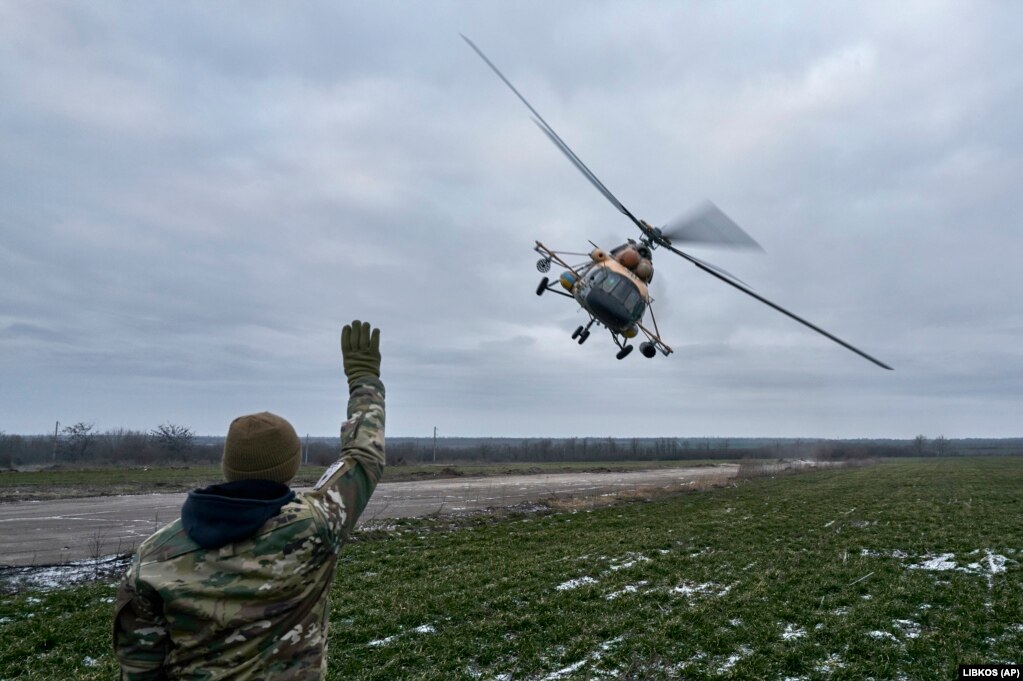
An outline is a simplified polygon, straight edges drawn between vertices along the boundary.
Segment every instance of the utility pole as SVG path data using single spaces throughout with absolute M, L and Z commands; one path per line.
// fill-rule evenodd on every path
M 305 441 L 303 461 L 305 464 L 309 464 L 309 434 L 307 433 L 305 437 Z
M 438 427 L 434 426 L 433 441 L 433 450 L 432 457 L 433 463 L 436 463 L 436 448 L 437 428 Z
M 52 463 L 56 464 L 56 460 L 58 445 L 58 438 L 59 420 L 55 422 L 54 437 L 52 459 Z
M 53 425 L 53 463 L 57 463 L 57 430 L 60 426 L 60 421 L 56 421 Z

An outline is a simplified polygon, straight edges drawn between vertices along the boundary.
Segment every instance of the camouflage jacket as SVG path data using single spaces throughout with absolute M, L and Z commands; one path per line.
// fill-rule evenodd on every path
M 348 402 L 348 418 L 341 430 L 341 457 L 323 475 L 312 492 L 282 498 L 280 510 L 249 536 L 217 548 L 202 549 L 189 535 L 180 519 L 160 529 L 140 546 L 119 591 L 114 626 L 114 646 L 125 680 L 174 679 L 260 681 L 301 681 L 324 678 L 327 658 L 328 598 L 340 549 L 367 503 L 384 469 L 384 387 L 377 378 L 357 380 Z

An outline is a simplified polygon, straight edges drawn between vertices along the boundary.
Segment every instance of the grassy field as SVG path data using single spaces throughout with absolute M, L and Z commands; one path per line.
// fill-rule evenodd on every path
M 360 538 L 346 547 L 333 593 L 330 666 L 332 679 L 671 679 L 953 679 L 959 662 L 1023 662 L 1023 533 L 1019 505 L 1023 479 L 1023 458 L 971 459 L 897 463 L 744 481 L 733 487 L 690 493 L 665 500 L 567 512 L 411 521 Z M 113 678 L 117 669 L 109 648 L 113 587 L 97 586 L 8 597 L 0 601 L 0 679 Z
M 83 469 L 63 468 L 32 471 L 0 471 L 0 502 L 35 500 L 74 497 L 162 492 L 182 492 L 211 484 L 223 478 L 219 464 L 183 467 L 114 467 Z M 383 480 L 395 481 L 450 477 L 591 471 L 618 471 L 708 465 L 712 462 L 696 460 L 690 461 L 567 462 L 533 463 L 426 464 L 387 467 Z M 302 466 L 292 485 L 299 487 L 314 485 L 323 471 L 325 466 Z

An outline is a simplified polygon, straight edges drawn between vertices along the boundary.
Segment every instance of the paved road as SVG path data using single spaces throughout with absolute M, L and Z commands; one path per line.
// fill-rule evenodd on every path
M 51 501 L 0 503 L 0 565 L 14 566 L 52 564 L 71 560 L 128 552 L 160 526 L 178 518 L 185 494 L 150 494 L 83 498 Z M 651 486 L 672 487 L 703 478 L 734 476 L 738 466 L 725 464 L 720 466 L 609 473 L 581 473 L 538 475 L 520 475 L 383 483 L 379 485 L 360 521 L 364 523 L 389 518 L 422 516 L 436 512 L 451 513 L 511 505 L 557 496 L 580 495 L 589 496 Z

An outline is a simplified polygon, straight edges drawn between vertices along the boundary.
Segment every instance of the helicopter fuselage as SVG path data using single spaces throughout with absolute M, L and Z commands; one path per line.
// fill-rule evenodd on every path
M 571 292 L 577 303 L 612 332 L 631 338 L 638 332 L 636 324 L 642 320 L 649 302 L 649 294 L 646 284 L 627 268 L 617 261 L 609 257 L 596 261 L 581 273 L 579 280 L 574 282 Z

